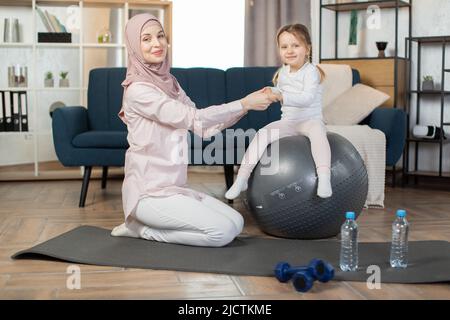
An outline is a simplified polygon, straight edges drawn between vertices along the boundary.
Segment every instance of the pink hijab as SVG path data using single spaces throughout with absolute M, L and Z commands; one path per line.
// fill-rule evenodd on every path
M 140 46 L 141 40 L 141 33 L 143 29 L 149 25 L 156 23 L 162 27 L 161 24 L 155 16 L 147 13 L 144 13 L 133 16 L 127 23 L 125 30 L 126 47 L 128 52 L 128 60 L 127 71 L 125 80 L 121 84 L 124 88 L 123 98 L 125 97 L 125 93 L 128 86 L 134 82 L 148 82 L 158 87 L 170 97 L 174 99 L 178 99 L 180 88 L 178 82 L 174 76 L 170 74 L 170 62 L 167 54 L 162 63 L 156 64 L 150 64 L 145 61 L 142 55 Z M 119 113 L 119 117 L 123 120 L 123 103 L 122 108 Z

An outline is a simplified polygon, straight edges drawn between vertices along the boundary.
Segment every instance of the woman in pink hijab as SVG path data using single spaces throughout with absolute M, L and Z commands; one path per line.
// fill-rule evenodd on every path
M 124 88 L 123 103 L 119 116 L 127 126 L 129 147 L 125 157 L 125 176 L 122 188 L 122 194 L 125 222 L 111 231 L 113 236 L 135 237 L 150 240 L 190 245 L 219 247 L 228 244 L 243 230 L 243 219 L 239 212 L 213 197 L 187 187 L 187 166 L 188 160 L 187 147 L 187 131 L 190 130 L 201 137 L 209 137 L 234 124 L 250 110 L 264 110 L 277 99 L 273 94 L 258 91 L 234 102 L 202 109 L 197 109 L 170 72 L 170 66 L 167 53 L 168 45 L 164 31 L 159 21 L 151 14 L 140 14 L 134 16 L 128 21 L 125 32 L 128 55 L 128 64 L 126 78 L 122 84 Z

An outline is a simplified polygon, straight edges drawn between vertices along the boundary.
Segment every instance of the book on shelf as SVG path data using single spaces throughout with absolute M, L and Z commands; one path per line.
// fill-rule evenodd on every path
M 11 112 L 11 104 L 10 95 L 9 91 L 1 91 L 2 95 L 2 99 L 3 105 L 2 107 L 4 111 L 3 117 L 4 125 L 4 131 L 13 131 L 13 126 Z
M 60 22 L 58 18 L 55 17 L 57 24 L 58 22 L 59 27 L 61 30 L 61 32 L 66 33 L 67 33 L 67 31 L 64 25 Z
M 21 127 L 21 131 L 28 131 L 28 110 L 27 97 L 27 93 L 25 92 L 21 92 L 20 95 L 20 111 Z
M 3 92 L 0 92 L 0 132 L 6 131 L 5 113 L 5 105 L 4 101 Z
M 54 32 L 49 21 L 43 11 L 38 7 L 36 7 L 36 9 L 48 33 L 49 32 Z
M 47 32 L 52 33 L 67 33 L 67 29 L 65 27 L 59 20 L 55 15 L 51 14 L 46 10 L 42 10 L 41 8 L 37 7 L 36 8 L 37 12 L 43 23 L 45 27 Z
M 55 31 L 55 32 L 59 33 L 63 31 L 62 30 L 59 25 L 55 16 L 47 12 L 47 10 L 45 10 L 45 12 L 48 17 L 52 27 Z
M 20 132 L 20 123 L 19 102 L 19 93 L 17 92 L 12 92 L 14 91 L 10 92 L 10 93 L 12 97 L 12 117 L 13 127 L 13 131 L 18 132 Z
M 28 116 L 27 93 L 26 91 L 0 91 L 0 131 L 5 132 L 19 132 L 28 131 Z

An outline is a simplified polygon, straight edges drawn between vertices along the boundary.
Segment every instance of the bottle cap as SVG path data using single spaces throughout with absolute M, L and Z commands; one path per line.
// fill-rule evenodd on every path
M 355 218 L 355 213 L 353 212 L 347 212 L 346 215 L 346 219 L 349 219 L 354 220 Z
M 406 211 L 404 210 L 397 210 L 397 214 L 396 212 L 397 217 L 398 217 L 402 218 L 406 216 Z

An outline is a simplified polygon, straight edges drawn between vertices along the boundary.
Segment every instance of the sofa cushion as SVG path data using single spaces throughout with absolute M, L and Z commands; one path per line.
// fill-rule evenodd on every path
M 359 71 L 355 69 L 352 69 L 352 86 L 357 85 L 355 84 L 361 83 L 361 79 Z
M 323 114 L 324 120 L 327 124 L 336 125 L 356 125 L 366 118 L 376 108 L 380 106 L 389 99 L 389 95 L 368 86 L 361 84 L 356 84 L 356 85 L 347 90 L 328 105 L 324 107 Z
M 171 73 L 177 80 L 190 99 L 195 103 L 197 108 L 204 108 L 213 105 L 219 105 L 226 102 L 225 71 L 211 68 L 191 68 L 187 69 L 181 68 L 172 68 Z
M 119 68 L 97 68 L 90 71 L 89 76 L 88 102 L 89 126 L 91 130 L 120 130 L 127 131 L 126 127 L 117 115 L 122 105 L 123 91 L 121 84 L 125 78 L 126 72 L 126 68 L 121 67 Z M 226 92 L 225 85 L 225 71 L 217 69 L 207 68 L 191 68 L 187 69 L 177 68 L 172 68 L 171 72 L 177 79 L 184 90 L 198 108 L 203 108 L 212 105 L 216 105 L 225 103 Z
M 339 64 L 319 64 L 318 66 L 324 71 L 325 77 L 322 82 L 323 92 L 322 100 L 323 106 L 327 106 L 338 97 L 353 86 L 353 75 L 351 67 L 349 65 Z
M 88 96 L 88 106 L 87 104 L 89 126 L 90 130 L 117 131 L 121 130 L 126 132 L 127 128 L 117 115 L 122 105 L 123 89 L 121 84 L 125 78 L 126 68 L 97 68 L 90 71 L 89 75 Z
M 72 142 L 74 147 L 83 148 L 106 148 L 127 149 L 129 145 L 127 141 L 127 131 L 102 131 L 96 130 L 82 133 L 75 136 Z
M 386 144 L 386 165 L 390 166 L 394 166 L 402 155 L 406 139 L 407 117 L 405 111 L 401 110 L 398 108 L 392 108 L 380 107 L 373 111 L 368 119 L 368 125 L 372 128 L 380 130 L 385 134 L 387 139 Z

